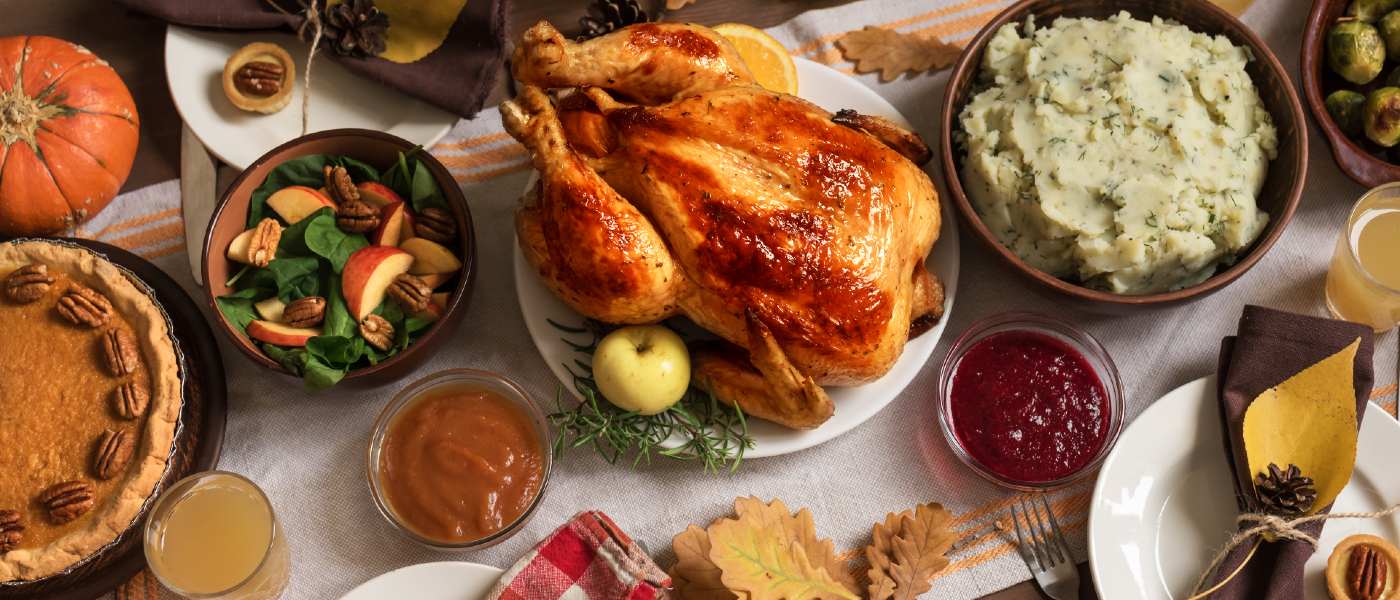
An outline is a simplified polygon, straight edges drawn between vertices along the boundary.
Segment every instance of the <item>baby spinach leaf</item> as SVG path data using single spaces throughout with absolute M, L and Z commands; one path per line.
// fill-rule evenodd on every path
M 307 355 L 303 372 L 303 378 L 306 389 L 315 391 L 325 389 L 333 386 L 341 380 L 346 374 L 349 369 L 336 367 L 326 364 L 314 356 Z
M 328 365 L 349 367 L 360 360 L 366 347 L 364 338 L 326 335 L 320 335 L 307 340 L 306 349 L 310 355 L 319 359 Z
M 327 212 L 318 212 L 316 216 L 306 219 L 310 222 L 304 231 L 304 244 L 312 252 L 328 260 L 334 273 L 340 273 L 350 254 L 369 245 L 368 240 L 361 234 L 346 234 L 337 227 L 334 217 Z
M 261 279 L 264 272 L 268 273 L 273 279 L 278 296 L 285 301 L 295 300 L 302 297 L 319 295 L 320 289 L 319 271 L 321 263 L 320 259 L 313 257 L 300 257 L 296 258 L 281 258 L 271 261 L 267 267 L 254 274 L 254 281 Z
M 285 161 L 270 171 L 264 181 L 251 193 L 247 225 L 249 228 L 253 227 L 265 217 L 270 216 L 270 210 L 266 205 L 267 198 L 280 189 L 295 185 L 318 188 L 324 184 L 323 168 L 330 158 L 325 155 L 309 155 Z
M 341 290 L 341 282 L 338 276 L 330 276 L 327 281 L 326 292 L 327 307 L 323 321 L 323 335 L 333 336 L 350 337 L 357 335 L 357 326 L 349 311 Z
M 258 291 L 254 289 L 248 289 L 229 294 L 215 299 L 216 304 L 223 315 L 234 327 L 238 331 L 242 334 L 250 322 L 258 318 L 253 305 L 253 299 Z
M 308 246 L 306 240 L 307 230 L 318 220 L 328 220 L 334 227 L 334 210 L 328 207 L 321 209 L 284 229 L 278 248 L 277 258 L 296 257 L 306 257 L 315 255 Z
M 333 159 L 341 166 L 345 167 L 347 172 L 351 177 L 354 182 L 358 183 L 368 181 L 378 182 L 382 179 L 379 171 L 375 167 L 349 157 L 341 156 Z
M 427 166 L 421 162 L 415 162 L 411 188 L 411 203 L 415 211 L 420 212 L 424 209 L 430 207 L 444 209 L 448 208 L 441 191 Z

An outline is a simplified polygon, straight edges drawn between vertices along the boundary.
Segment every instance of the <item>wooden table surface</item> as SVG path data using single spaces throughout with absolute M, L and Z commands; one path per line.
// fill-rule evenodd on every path
M 129 190 L 179 177 L 179 144 L 181 123 L 166 86 L 163 57 L 164 22 L 129 13 L 114 3 L 90 0 L 46 0 L 38 10 L 34 0 L 0 0 L 0 13 L 7 15 L 6 24 L 0 27 L 0 35 L 38 34 L 55 36 L 84 45 L 111 64 L 130 88 L 142 120 L 140 143 L 133 170 L 123 189 Z M 673 19 L 708 24 L 738 20 L 761 28 L 776 25 L 804 11 L 843 4 L 848 0 L 702 0 L 671 14 Z M 513 38 L 538 19 L 547 18 L 561 26 L 575 24 L 584 13 L 585 0 L 515 0 L 509 23 Z M 1031 581 L 985 597 L 985 600 L 1038 600 L 1045 598 Z M 1095 599 L 1085 565 L 1079 565 L 1083 579 L 1081 599 Z M 495 104 L 504 92 L 498 89 L 489 104 Z

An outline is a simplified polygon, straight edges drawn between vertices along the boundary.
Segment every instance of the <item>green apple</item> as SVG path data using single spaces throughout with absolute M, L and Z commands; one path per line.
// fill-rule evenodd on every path
M 599 389 L 607 400 L 623 409 L 647 415 L 663 412 L 682 398 L 688 389 L 690 378 L 690 358 L 684 341 L 670 329 L 659 325 L 621 327 L 601 339 L 593 356 L 593 375 Z

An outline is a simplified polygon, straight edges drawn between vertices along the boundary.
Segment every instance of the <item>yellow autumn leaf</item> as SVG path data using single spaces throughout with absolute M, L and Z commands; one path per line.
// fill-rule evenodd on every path
M 677 556 L 677 561 L 672 567 L 670 571 L 676 591 L 679 597 L 685 600 L 731 600 L 737 597 L 723 585 L 720 569 L 709 559 L 711 545 L 708 533 L 698 526 L 690 525 L 686 530 L 673 537 L 672 547 Z
M 775 499 L 773 503 L 773 509 L 785 515 L 782 524 L 783 528 L 804 551 L 812 564 L 825 569 L 829 575 L 849 591 L 856 592 L 858 587 L 845 562 L 838 558 L 831 540 L 817 537 L 813 517 L 806 507 L 793 514 L 788 514 L 788 509 L 781 500 Z M 742 520 L 746 515 L 770 509 L 756 497 L 735 498 L 736 515 Z
M 1331 504 L 1350 479 L 1356 456 L 1358 422 L 1352 365 L 1360 344 L 1359 339 L 1340 351 L 1305 369 L 1259 395 L 1249 406 L 1244 416 L 1242 435 L 1251 476 L 1266 471 L 1270 463 L 1280 466 L 1297 465 L 1304 476 L 1313 478 L 1317 496 L 1308 515 Z
M 871 582 L 867 592 L 869 600 L 911 600 L 931 589 L 931 580 L 949 564 L 946 554 L 955 542 L 956 534 L 951 530 L 952 515 L 938 503 L 920 504 L 913 510 L 887 514 L 884 522 L 875 525 L 872 530 L 872 543 L 864 550 L 870 565 L 868 573 Z
M 801 529 L 811 524 L 810 514 L 793 516 L 779 499 L 766 505 L 754 498 L 736 499 L 736 519 L 722 519 L 709 527 L 710 559 L 722 572 L 722 582 L 731 590 L 748 593 L 753 600 L 803 600 L 815 598 L 858 600 L 857 596 L 823 566 L 826 559 L 809 557 L 803 541 L 816 538 Z
M 389 24 L 385 39 L 386 48 L 378 57 L 397 63 L 412 63 L 425 57 L 442 45 L 468 0 L 377 0 L 374 5 L 389 18 Z M 343 0 L 331 0 L 328 5 L 336 4 Z

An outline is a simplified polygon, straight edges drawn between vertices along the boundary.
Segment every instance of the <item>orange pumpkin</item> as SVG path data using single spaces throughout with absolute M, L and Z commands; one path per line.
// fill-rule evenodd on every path
M 103 209 L 117 193 L 130 171 L 138 142 L 139 119 L 129 90 L 110 66 L 83 47 L 55 38 L 40 36 L 0 37 L 0 235 L 19 236 L 51 233 L 77 225 Z

